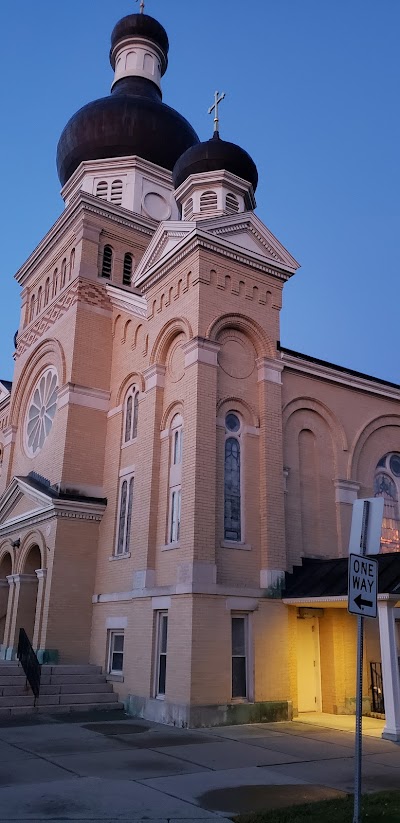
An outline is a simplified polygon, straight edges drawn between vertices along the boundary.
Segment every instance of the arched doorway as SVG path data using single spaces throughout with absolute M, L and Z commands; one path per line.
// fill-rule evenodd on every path
M 4 633 L 5 629 L 9 596 L 9 584 L 7 578 L 12 572 L 12 561 L 11 556 L 7 551 L 3 556 L 0 562 L 0 644 L 4 644 Z
M 18 624 L 17 628 L 23 628 L 27 634 L 31 642 L 33 641 L 36 613 L 38 586 L 38 578 L 36 574 L 36 570 L 41 568 L 42 564 L 41 552 L 37 545 L 33 545 L 26 557 L 22 573 L 20 576 L 20 588 L 18 608 Z

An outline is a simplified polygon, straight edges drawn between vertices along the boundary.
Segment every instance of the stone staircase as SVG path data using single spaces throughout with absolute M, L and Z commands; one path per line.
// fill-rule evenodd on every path
M 0 718 L 28 713 L 46 713 L 50 714 L 82 711 L 103 710 L 122 710 L 123 704 L 118 701 L 118 697 L 113 691 L 112 684 L 107 681 L 99 666 L 91 665 L 42 665 L 40 695 L 36 702 L 29 686 L 26 686 L 26 679 L 22 668 L 18 662 L 6 662 L 0 661 Z

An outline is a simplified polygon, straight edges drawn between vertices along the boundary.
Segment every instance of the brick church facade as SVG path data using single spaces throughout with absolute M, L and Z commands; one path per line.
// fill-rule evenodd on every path
M 379 619 L 366 628 L 365 709 L 371 708 L 370 662 L 382 663 L 387 711 L 386 736 L 400 737 L 400 701 L 397 656 L 396 591 L 399 585 L 400 387 L 287 350 L 280 345 L 279 320 L 284 283 L 295 274 L 298 263 L 254 213 L 257 168 L 244 150 L 218 136 L 202 144 L 187 121 L 161 102 L 160 81 L 167 65 L 168 39 L 163 27 L 147 14 L 123 17 L 112 33 L 111 61 L 115 74 L 111 95 L 80 110 L 66 126 L 57 149 L 65 210 L 16 275 L 21 288 L 21 314 L 12 384 L 0 382 L 0 635 L 2 659 L 14 659 L 19 629 L 25 628 L 41 662 L 100 664 L 130 712 L 167 723 L 195 725 L 291 718 L 300 711 L 353 712 L 355 692 L 355 619 L 347 613 L 345 581 L 352 502 L 358 497 L 384 496 Z

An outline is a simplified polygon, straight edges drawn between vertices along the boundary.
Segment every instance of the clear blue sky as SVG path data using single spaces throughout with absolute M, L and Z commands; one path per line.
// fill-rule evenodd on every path
M 247 148 L 259 167 L 258 215 L 303 266 L 285 287 L 281 324 L 281 343 L 287 347 L 400 383 L 398 340 L 400 173 L 399 54 L 400 0 L 226 0 L 147 0 L 146 11 L 164 23 L 170 39 L 170 62 L 163 84 L 164 100 L 187 116 L 202 140 L 211 135 L 212 123 L 206 113 L 216 87 L 228 94 L 221 108 L 221 135 Z M 56 143 L 67 120 L 80 106 L 109 92 L 112 76 L 108 55 L 110 34 L 115 21 L 138 8 L 132 0 L 69 0 L 63 4 L 46 0 L 3 0 L 0 8 L 2 115 L 0 138 L 2 237 L 0 327 L 0 378 L 12 379 L 12 339 L 19 322 L 19 289 L 12 276 L 60 214 L 63 206 L 55 166 Z

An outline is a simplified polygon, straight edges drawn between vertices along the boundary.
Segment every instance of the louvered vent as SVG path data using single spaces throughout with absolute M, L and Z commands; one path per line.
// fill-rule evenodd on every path
M 237 198 L 234 194 L 230 193 L 229 192 L 226 196 L 226 213 L 229 214 L 233 214 L 238 213 L 239 209 L 239 202 Z
M 112 269 L 112 262 L 113 252 L 111 246 L 105 245 L 103 253 L 103 258 L 101 276 L 109 279 L 111 277 Z
M 215 211 L 217 207 L 217 196 L 216 192 L 212 191 L 206 191 L 201 195 L 200 200 L 200 212 L 203 214 L 211 213 Z
M 108 191 L 108 183 L 105 181 L 100 181 L 97 185 L 96 192 L 96 196 L 101 198 L 103 199 L 107 199 Z
M 183 218 L 185 220 L 189 220 L 192 218 L 193 214 L 193 200 L 194 199 L 190 198 L 184 203 Z
M 122 202 L 123 184 L 121 180 L 116 180 L 112 182 L 111 191 L 111 202 L 121 206 Z
M 127 286 L 131 286 L 132 275 L 132 271 L 133 259 L 131 253 L 126 253 L 124 257 L 123 272 L 123 285 Z

